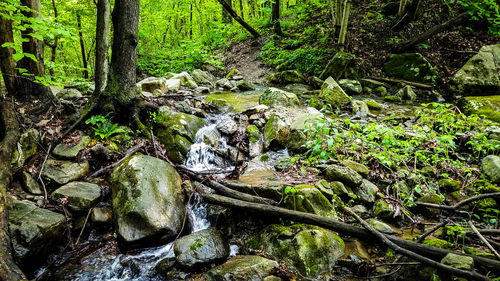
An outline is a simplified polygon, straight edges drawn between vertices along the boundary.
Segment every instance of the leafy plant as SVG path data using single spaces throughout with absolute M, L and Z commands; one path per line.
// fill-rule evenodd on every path
M 301 198 L 299 199 L 304 199 L 304 196 L 302 195 L 297 195 L 297 190 L 293 187 L 289 186 L 284 189 L 285 198 L 284 196 L 284 200 L 285 204 L 287 200 L 290 196 L 293 200 L 293 205 L 295 211 L 296 209 L 296 197 Z
M 494 0 L 448 0 L 447 4 L 457 3 L 467 10 L 472 19 L 477 21 L 485 19 L 489 24 L 489 31 L 493 34 L 500 35 L 500 9 L 498 1 Z
M 117 123 L 112 123 L 110 119 L 109 119 L 107 114 L 106 116 L 100 115 L 95 115 L 85 121 L 86 124 L 91 124 L 94 132 L 95 136 L 97 136 L 102 140 L 108 140 L 109 137 L 115 134 L 121 133 L 125 133 L 124 129 L 119 128 Z

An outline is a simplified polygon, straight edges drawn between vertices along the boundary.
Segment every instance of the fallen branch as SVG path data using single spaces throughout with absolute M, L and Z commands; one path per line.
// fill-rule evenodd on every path
M 469 221 L 468 223 L 472 230 L 480 239 L 490 250 L 497 258 L 498 259 L 500 260 L 500 255 L 492 246 L 479 232 L 472 222 L 473 221 Z
M 426 84 L 409 81 L 400 79 L 395 79 L 379 77 L 368 77 L 368 79 L 376 80 L 377 81 L 395 84 L 400 83 L 402 83 L 419 88 L 427 89 L 431 89 L 434 87 Z
M 299 222 L 315 225 L 357 238 L 371 241 L 374 237 L 371 233 L 364 229 L 334 220 L 317 215 L 290 210 L 280 207 L 248 202 L 214 194 L 206 194 L 200 193 L 205 202 L 222 206 L 241 209 L 247 211 L 252 211 L 257 213 L 261 216 L 265 215 L 274 216 Z M 412 242 L 389 235 L 386 235 L 387 238 L 399 246 L 408 250 L 430 258 L 436 260 L 440 260 L 445 256 L 450 253 L 466 256 L 473 258 L 476 265 L 479 265 L 493 272 L 500 272 L 500 262 L 498 261 L 478 256 L 469 255 L 455 252 L 449 250 L 437 248 Z
M 254 38 L 256 38 L 260 37 L 260 34 L 253 28 L 248 24 L 239 16 L 237 14 L 232 8 L 230 4 L 229 4 L 223 0 L 217 0 L 230 15 L 241 25 L 249 32 L 251 33 Z
M 500 197 L 500 192 L 497 192 L 493 193 L 489 193 L 476 196 L 463 200 L 454 205 L 451 206 L 447 205 L 442 205 L 430 203 L 416 202 L 417 206 L 420 206 L 430 208 L 452 211 L 454 212 L 459 208 L 464 205 L 480 200 L 488 198 L 496 197 Z
M 141 142 L 127 151 L 124 157 L 119 160 L 119 161 L 100 169 L 91 175 L 85 178 L 88 179 L 94 178 L 112 169 L 116 166 L 122 162 L 126 159 L 134 154 L 144 146 L 144 144 L 145 143 Z
M 416 241 L 418 243 L 422 243 L 425 239 L 426 237 L 430 235 L 436 231 L 440 228 L 444 226 L 448 223 L 448 221 L 444 221 L 436 225 L 432 228 L 420 236 Z

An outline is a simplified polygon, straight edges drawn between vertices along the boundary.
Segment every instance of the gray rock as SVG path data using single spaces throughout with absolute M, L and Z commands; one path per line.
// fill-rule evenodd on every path
M 101 188 L 97 185 L 92 183 L 84 182 L 71 182 L 54 191 L 51 195 L 52 199 L 56 201 L 63 198 L 68 198 L 68 205 L 72 210 L 77 211 L 81 211 L 86 210 L 93 206 L 97 202 L 101 195 Z
M 184 86 L 192 89 L 196 89 L 198 86 L 194 79 L 193 78 L 189 73 L 185 72 L 180 72 L 182 73 L 176 74 L 170 79 L 179 79 L 180 81 L 181 86 Z
M 213 106 L 214 106 L 218 113 L 219 112 L 227 112 L 234 111 L 234 108 L 227 100 L 223 99 L 212 99 L 209 104 Z
M 365 218 L 369 215 L 369 212 L 367 208 L 363 205 L 356 205 L 350 208 L 351 210 L 352 211 L 362 217 Z
M 228 260 L 227 262 L 212 269 L 204 275 L 207 281 L 234 281 L 238 280 L 253 281 L 261 281 L 264 277 L 269 276 L 272 269 L 278 267 L 278 262 L 258 256 L 243 255 L 239 255 Z
M 451 253 L 448 253 L 441 261 L 441 263 L 452 267 L 458 269 L 472 271 L 474 268 L 474 261 L 472 257 L 459 255 Z
M 390 220 L 394 219 L 395 210 L 392 206 L 383 200 L 378 200 L 374 205 L 373 212 L 374 216 L 383 220 Z
M 342 165 L 343 165 L 352 169 L 358 173 L 365 178 L 368 177 L 369 171 L 368 167 L 367 167 L 364 165 L 354 161 L 347 159 L 342 161 Z
M 191 74 L 192 77 L 198 85 L 212 87 L 214 87 L 214 83 L 216 79 L 213 75 L 208 72 L 199 69 L 195 69 Z
M 181 84 L 181 79 L 174 78 L 170 78 L 172 79 L 165 80 L 165 85 L 168 89 L 169 92 L 177 92 L 180 90 Z
M 338 80 L 345 74 L 348 68 L 354 63 L 355 57 L 353 54 L 347 53 L 341 51 L 336 53 L 332 59 L 330 60 L 320 76 L 321 79 L 327 79 L 330 75 L 333 79 Z
M 291 158 L 287 156 L 283 156 L 278 158 L 277 158 L 274 163 L 274 168 L 278 171 L 283 171 L 289 169 L 293 166 L 291 162 Z
M 353 188 L 360 186 L 363 180 L 360 174 L 357 173 L 357 172 L 350 168 L 336 165 L 331 165 L 327 167 L 326 174 L 327 179 L 331 181 L 339 181 Z
M 483 158 L 481 164 L 482 164 L 482 168 L 485 174 L 490 178 L 493 183 L 500 184 L 500 157 L 499 157 L 495 155 L 490 155 Z
M 79 163 L 61 160 L 54 160 L 50 159 L 46 161 L 42 174 L 42 176 L 46 177 L 61 185 L 78 179 L 84 176 L 88 173 L 89 169 L 89 163 L 86 161 Z
M 255 106 L 246 110 L 241 113 L 243 114 L 249 116 L 266 112 L 269 108 L 268 106 L 261 104 L 256 106 Z
M 352 102 L 353 114 L 357 115 L 355 116 L 366 117 L 370 112 L 368 106 L 364 101 L 357 100 L 353 100 Z
M 201 132 L 200 133 L 202 136 L 203 142 L 208 145 L 214 147 L 218 147 L 219 145 L 221 136 L 215 128 L 211 128 L 211 129 L 204 130 Z
M 27 160 L 35 154 L 37 150 L 37 144 L 40 139 L 40 133 L 35 129 L 30 129 L 22 134 L 21 135 L 18 144 L 17 149 L 13 152 L 12 156 L 11 167 L 14 173 L 20 170 L 23 166 L 26 160 Z
M 361 201 L 372 203 L 376 201 L 378 191 L 378 187 L 374 184 L 367 180 L 363 179 L 361 185 L 356 193 L 356 194 Z
M 166 162 L 153 157 L 141 155 L 136 155 L 127 159 L 114 168 L 112 175 L 112 197 L 114 218 L 119 237 L 126 242 L 131 242 L 143 240 L 154 237 L 161 240 L 167 240 L 176 236 L 181 229 L 185 214 L 184 198 L 181 188 L 181 179 L 175 168 Z
M 339 86 L 348 94 L 351 95 L 357 95 L 362 94 L 363 89 L 361 84 L 359 81 L 351 79 L 342 79 L 338 81 Z
M 52 153 L 56 158 L 62 159 L 66 159 L 70 160 L 75 159 L 80 151 L 86 148 L 87 144 L 91 141 L 89 136 L 82 136 L 76 144 L 70 145 L 62 144 L 58 144 L 55 148 Z
M 175 252 L 177 262 L 182 268 L 193 269 L 199 266 L 226 258 L 229 254 L 229 246 L 218 230 L 211 226 L 210 228 L 199 231 L 183 237 L 177 240 L 174 244 L 174 254 Z
M 299 105 L 299 101 L 297 97 L 294 93 L 287 92 L 276 88 L 268 88 L 265 93 L 260 96 L 259 103 L 271 107 L 284 106 L 286 107 L 297 106 Z
M 279 146 L 283 147 L 286 145 L 290 128 L 278 115 L 272 114 L 264 127 L 263 134 L 264 144 L 264 148 L 267 149 L 272 146 Z
M 35 195 L 39 195 L 43 194 L 42 188 L 40 184 L 40 183 L 31 176 L 28 172 L 24 171 L 22 173 L 22 183 L 24 190 L 30 193 Z
M 312 90 L 313 89 L 309 86 L 304 84 L 290 84 L 285 87 L 286 92 L 287 91 L 293 93 L 300 96 L 301 95 L 306 93 Z
M 335 207 L 322 193 L 319 189 L 314 186 L 303 184 L 294 187 L 296 194 L 290 193 L 285 201 L 285 206 L 289 209 L 303 212 L 310 213 L 334 219 L 336 218 Z
M 74 99 L 83 97 L 83 96 L 80 91 L 79 91 L 76 89 L 70 88 L 72 89 L 64 89 L 56 93 L 55 94 L 58 99 L 67 100 L 72 100 Z
M 199 87 L 196 89 L 195 90 L 197 93 L 206 94 L 210 93 L 210 88 L 206 87 Z
M 438 74 L 435 67 L 432 66 L 421 54 L 417 53 L 406 53 L 402 54 L 392 54 L 384 66 L 384 70 L 388 76 L 398 78 L 409 81 L 423 83 L 431 85 L 435 85 L 438 78 Z
M 225 117 L 217 124 L 217 128 L 220 132 L 224 134 L 231 135 L 235 133 L 238 129 L 238 124 L 233 118 L 229 117 Z
M 372 226 L 372 227 L 380 232 L 387 234 L 396 234 L 397 232 L 392 229 L 389 225 L 385 223 L 372 218 L 368 219 L 365 221 Z
M 401 88 L 396 91 L 394 96 L 397 97 L 398 97 L 402 100 L 408 100 L 413 101 L 417 99 L 417 95 L 414 91 L 412 87 L 408 85 L 405 86 Z
M 345 186 L 342 182 L 338 181 L 334 181 L 330 183 L 330 186 L 332 190 L 335 194 L 339 196 L 343 196 L 348 194 L 352 192 L 350 189 Z
M 235 84 L 231 83 L 232 82 L 227 79 L 228 78 L 224 78 L 217 81 L 216 82 L 216 86 L 220 88 L 222 88 L 226 90 L 229 90 L 235 87 Z
M 319 97 L 323 99 L 327 103 L 336 108 L 340 107 L 352 100 L 350 98 L 342 89 L 332 77 L 328 77 L 323 84 L 320 92 Z
M 91 217 L 91 221 L 95 223 L 111 223 L 113 219 L 113 212 L 111 207 L 94 207 L 92 210 Z
M 165 80 L 164 80 L 160 78 L 153 77 L 149 77 L 137 83 L 137 87 L 142 89 L 142 91 L 153 93 L 158 90 L 161 94 L 168 92 L 168 88 L 166 85 Z
M 255 90 L 255 87 L 251 84 L 248 82 L 244 80 L 238 80 L 235 85 L 238 89 L 242 91 L 246 91 Z

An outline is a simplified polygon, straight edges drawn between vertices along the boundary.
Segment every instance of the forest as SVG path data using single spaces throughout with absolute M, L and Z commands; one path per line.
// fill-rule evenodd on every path
M 19 0 L 0 0 L 0 280 L 264 280 L 268 281 L 319 280 L 500 280 L 500 2 L 494 0 Z

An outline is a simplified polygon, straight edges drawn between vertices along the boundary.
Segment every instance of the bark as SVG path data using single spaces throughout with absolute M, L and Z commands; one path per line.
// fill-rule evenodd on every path
M 241 17 L 244 21 L 245 18 L 244 17 L 244 11 L 243 0 L 239 0 L 240 11 Z
M 222 11 L 222 22 L 226 24 L 231 24 L 232 22 L 232 17 L 229 11 L 229 9 L 233 9 L 232 8 L 232 0 L 222 0 L 229 8 L 228 10 L 227 8 L 223 8 Z
M 83 37 L 81 21 L 81 17 L 80 14 L 77 14 L 77 21 L 79 38 L 81 51 L 83 66 L 84 70 L 83 71 L 83 75 L 85 79 L 88 79 L 89 78 L 87 61 L 85 49 L 85 45 Z
M 12 57 L 13 53 L 13 49 L 10 47 L 0 47 L 0 67 L 6 87 L 7 91 L 11 96 L 15 96 L 16 90 L 16 63 Z M 14 42 L 12 28 L 12 21 L 7 20 L 0 16 L 0 46 L 6 43 L 10 42 Z
M 345 0 L 343 12 L 342 17 L 342 22 L 338 43 L 340 52 L 341 51 L 343 51 L 345 46 L 345 41 L 347 33 L 347 28 L 351 5 L 350 0 Z
M 358 227 L 335 220 L 323 217 L 318 215 L 300 212 L 274 206 L 247 202 L 214 194 L 205 194 L 201 194 L 205 202 L 222 206 L 240 209 L 246 211 L 251 211 L 256 213 L 260 216 L 273 216 L 294 221 L 320 226 L 337 232 L 343 234 L 370 241 L 373 241 L 374 237 L 369 231 Z M 479 267 L 485 268 L 492 271 L 492 273 L 500 273 L 500 262 L 495 260 L 490 259 L 477 256 L 464 254 L 443 249 L 428 246 L 401 239 L 390 235 L 385 235 L 388 239 L 397 245 L 403 248 L 435 260 L 440 260 L 445 256 L 450 253 L 471 257 L 474 259 L 474 263 Z
M 283 36 L 283 33 L 281 28 L 280 19 L 280 0 L 274 0 L 274 1 L 272 4 L 271 20 L 273 24 L 275 33 L 280 36 Z
M 231 6 L 226 3 L 225 0 L 217 0 L 230 15 L 248 31 L 256 38 L 260 37 L 260 34 L 248 24 L 237 15 L 235 11 L 231 8 Z
M 50 61 L 55 64 L 57 53 L 58 39 L 57 35 L 54 39 L 54 42 L 51 44 L 47 44 L 51 49 L 51 56 Z M 57 25 L 58 22 L 58 12 L 57 7 L 55 3 L 55 0 L 52 0 L 52 4 L 54 12 L 54 20 Z M 55 75 L 54 70 L 55 69 L 51 68 L 50 67 L 49 72 L 52 77 Z
M 0 100 L 0 155 L 0 258 L 0 280 L 10 281 L 19 280 L 27 280 L 23 273 L 15 263 L 13 258 L 8 228 L 8 215 L 6 205 L 6 192 L 11 180 L 10 161 L 20 135 L 19 130 L 19 125 L 15 116 L 14 108 L 12 103 L 2 100 Z
M 97 7 L 96 39 L 95 67 L 95 94 L 98 95 L 105 89 L 107 80 L 108 70 L 108 59 L 109 43 L 110 21 L 110 4 L 109 0 L 98 0 Z

